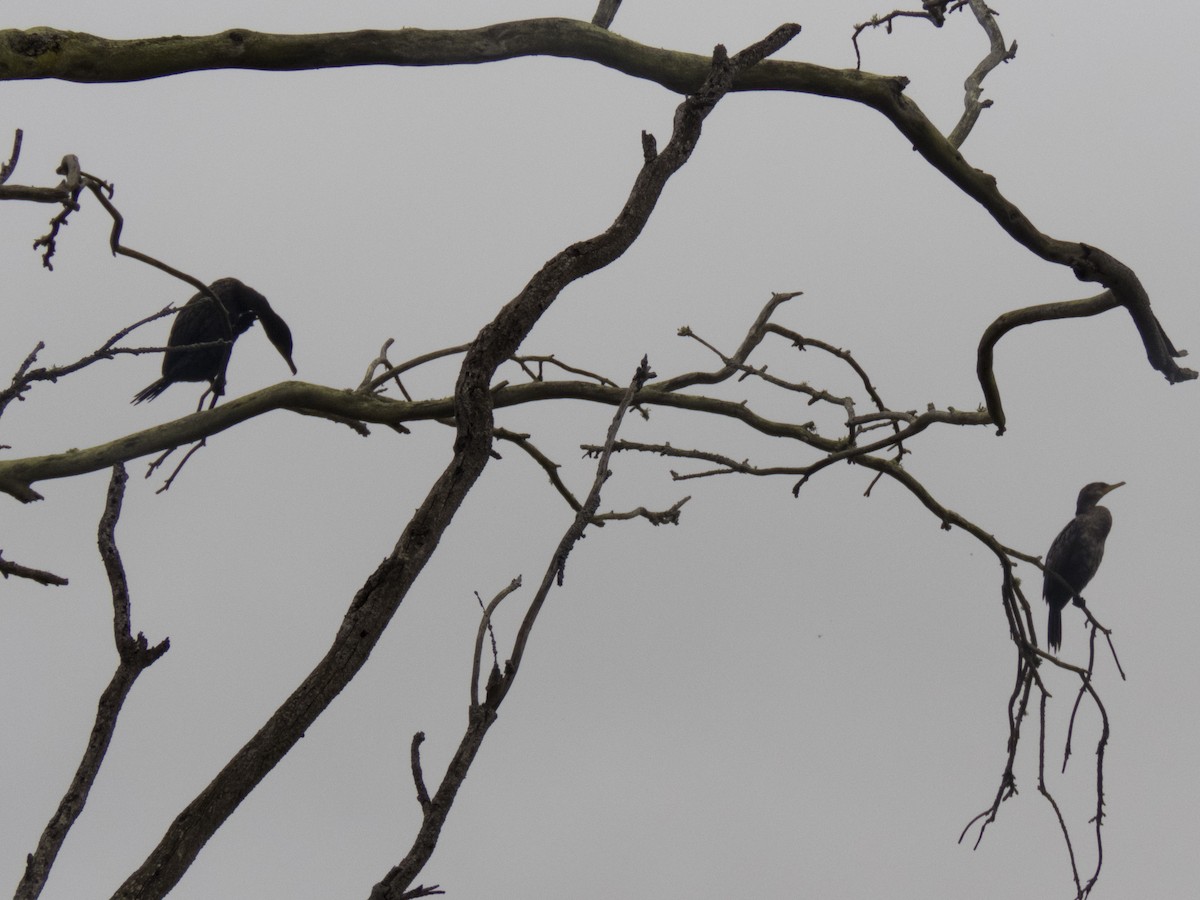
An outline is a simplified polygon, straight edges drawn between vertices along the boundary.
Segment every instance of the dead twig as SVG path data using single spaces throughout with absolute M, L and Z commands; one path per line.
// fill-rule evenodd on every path
M 6 579 L 10 577 L 24 578 L 46 586 L 64 586 L 68 584 L 68 579 L 47 571 L 28 567 L 3 558 L 3 550 L 0 550 L 0 575 Z
M 901 18 L 917 18 L 929 21 L 938 29 L 943 26 L 947 13 L 956 11 L 966 5 L 969 0 L 922 0 L 922 10 L 894 10 L 890 13 L 882 15 L 874 15 L 867 21 L 854 26 L 852 38 L 856 59 L 856 69 L 861 70 L 862 63 L 858 39 L 863 30 L 883 27 L 888 35 L 892 33 L 894 20 Z

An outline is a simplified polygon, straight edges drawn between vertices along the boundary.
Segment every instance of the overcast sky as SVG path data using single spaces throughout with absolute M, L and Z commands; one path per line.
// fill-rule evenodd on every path
M 679 460 L 616 458 L 602 508 L 663 507 L 692 495 L 677 529 L 632 522 L 589 532 L 539 620 L 524 665 L 421 878 L 460 898 L 1069 898 L 1074 891 L 1058 825 L 1036 788 L 1036 722 L 1026 723 L 1017 788 L 976 852 L 955 842 L 966 823 L 992 801 L 1002 771 L 1014 664 L 994 558 L 962 532 L 948 533 L 905 491 L 848 465 L 829 468 L 792 499 L 792 479 L 670 480 Z M 15 183 L 51 184 L 64 153 L 115 185 L 127 243 L 206 280 L 235 275 L 265 294 L 291 326 L 301 380 L 353 388 L 389 336 L 394 361 L 469 340 L 554 252 L 609 226 L 641 165 L 640 130 L 666 141 L 679 96 L 591 63 L 529 59 L 475 67 L 282 73 L 208 72 L 130 85 L 5 82 L 0 97 L 0 147 L 19 126 L 26 139 Z M 893 409 L 979 405 L 973 358 L 980 333 L 1002 311 L 1097 292 L 1019 247 L 871 110 L 818 97 L 729 95 L 627 256 L 564 292 L 524 345 L 626 383 L 644 353 L 661 377 L 716 364 L 679 326 L 730 352 L 773 291 L 804 291 L 775 316 L 782 325 L 852 351 Z M 133 628 L 172 648 L 133 688 L 105 767 L 48 883 L 45 898 L 106 897 L 140 864 L 166 827 L 324 654 L 353 594 L 383 557 L 449 457 L 452 430 L 436 423 L 363 437 L 323 420 L 276 412 L 212 439 L 165 495 L 135 461 L 118 536 L 133 592 Z M 1102 657 L 1096 678 L 1110 718 L 1101 898 L 1192 896 L 1200 879 L 1197 759 L 1197 383 L 1170 386 L 1149 365 L 1128 316 L 1120 311 L 1015 331 L 996 352 L 1010 430 L 935 428 L 911 443 L 906 465 L 945 504 L 1020 551 L 1043 554 L 1087 481 L 1127 481 L 1107 502 L 1117 521 L 1088 601 L 1115 638 L 1128 682 Z M 364 670 L 207 846 L 172 898 L 360 898 L 407 850 L 419 816 L 408 768 L 408 740 L 425 731 L 425 775 L 433 783 L 463 731 L 478 604 L 520 574 L 535 584 L 571 514 L 530 459 L 502 446 Z M 1153 17 L 1081 0 L 997 4 L 1006 38 L 1021 48 L 984 86 L 993 102 L 962 149 L 1046 234 L 1099 246 L 1136 269 L 1175 344 L 1200 351 L 1200 321 L 1191 278 L 1200 207 L 1190 3 L 1156 4 Z M 109 473 L 37 485 L 47 499 L 27 507 L 0 497 L 0 544 L 7 558 L 69 576 L 68 588 L 0 581 L 0 885 L 15 885 L 83 750 L 99 694 L 114 669 L 109 593 L 94 541 Z M 5 315 L 0 362 L 5 381 L 40 339 L 44 364 L 75 360 L 127 324 L 193 292 L 156 270 L 107 253 L 108 217 L 87 199 L 62 235 L 53 274 L 29 248 L 54 211 L 31 203 L 0 206 Z M 578 0 L 305 4 L 9 2 L 2 27 L 52 26 L 116 37 L 209 33 L 234 26 L 292 33 L 406 26 L 459 28 L 545 15 L 590 19 L 595 4 Z M 191 412 L 201 387 L 177 384 L 150 405 L 127 400 L 159 374 L 157 357 L 125 357 L 54 385 L 39 384 L 0 421 L 8 459 L 93 445 Z M 641 43 L 707 54 L 718 41 L 736 50 L 792 19 L 805 27 L 780 57 L 853 67 L 852 24 L 886 8 L 838 2 L 728 4 L 627 0 L 612 28 Z M 958 118 L 964 78 L 987 48 L 974 19 L 958 13 L 940 30 L 912 20 L 862 37 L 865 69 L 912 77 L 909 95 L 947 132 Z M 1048 776 L 1072 831 L 1081 872 L 1091 872 L 1097 714 L 1084 708 L 1067 774 L 1057 765 L 1076 682 L 1050 672 Z M 530 434 L 581 494 L 593 476 L 577 447 L 601 440 L 612 410 L 564 404 L 501 411 L 498 424 Z M 658 410 L 627 421 L 623 435 L 789 466 L 812 460 L 731 425 Z M 238 342 L 228 380 L 234 397 L 289 376 L 257 326 Z M 774 341 L 761 356 L 775 374 L 841 392 L 855 389 L 850 372 Z M 839 418 L 741 382 L 719 393 L 836 433 Z M 455 367 L 441 363 L 406 381 L 415 396 L 449 395 Z M 529 598 L 529 588 L 507 600 L 496 623 L 503 654 Z M 1080 616 L 1067 610 L 1063 657 L 1082 664 L 1088 647 Z M 1044 632 L 1039 572 L 1019 569 Z M 163 343 L 165 320 L 137 341 Z

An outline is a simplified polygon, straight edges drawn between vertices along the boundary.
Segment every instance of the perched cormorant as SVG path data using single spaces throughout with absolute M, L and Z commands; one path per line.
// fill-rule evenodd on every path
M 132 402 L 137 403 L 155 398 L 176 381 L 208 381 L 215 398 L 224 393 L 224 377 L 233 343 L 257 320 L 261 322 L 266 335 L 288 364 L 294 375 L 297 371 L 292 359 L 292 335 L 284 320 L 272 309 L 264 296 L 235 278 L 223 278 L 212 283 L 210 287 L 224 309 L 223 313 L 206 293 L 196 293 L 177 314 L 170 332 L 162 364 L 162 377 L 135 395 Z M 228 340 L 226 344 L 188 350 L 189 345 Z
M 1056 649 L 1062 644 L 1062 611 L 1070 600 L 1080 594 L 1096 573 L 1103 557 L 1105 542 L 1112 526 L 1112 514 L 1106 507 L 1096 505 L 1104 495 L 1126 483 L 1109 484 L 1097 482 L 1085 485 L 1078 496 L 1075 516 L 1055 538 L 1046 556 L 1043 589 L 1043 596 L 1049 606 L 1047 637 L 1049 648 Z M 1076 598 L 1076 605 L 1083 605 Z

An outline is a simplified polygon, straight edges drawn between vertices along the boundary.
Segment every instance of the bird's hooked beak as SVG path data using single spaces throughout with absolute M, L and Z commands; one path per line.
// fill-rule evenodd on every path
M 292 358 L 293 342 L 291 331 L 285 322 L 271 307 L 265 296 L 235 279 L 223 279 L 234 284 L 237 289 L 237 300 L 241 307 L 260 322 L 267 337 L 287 363 L 293 375 L 298 373 Z
M 1123 481 L 1114 484 L 1110 484 L 1106 486 L 1101 496 L 1105 495 L 1118 488 L 1126 484 L 1127 483 Z
M 271 309 L 265 302 L 257 312 L 257 316 L 262 325 L 265 334 L 289 366 L 293 375 L 297 374 L 297 368 L 292 360 L 293 339 L 289 328 L 282 318 Z

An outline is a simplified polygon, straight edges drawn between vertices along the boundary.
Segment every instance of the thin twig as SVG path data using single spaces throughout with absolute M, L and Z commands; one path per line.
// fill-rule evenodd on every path
M 858 42 L 859 35 L 868 28 L 884 27 L 887 34 L 892 34 L 894 20 L 901 18 L 918 18 L 928 20 L 940 29 L 944 23 L 946 14 L 962 8 L 969 0 L 922 0 L 922 10 L 896 10 L 884 15 L 874 15 L 867 21 L 854 26 L 852 37 L 856 58 L 856 69 L 861 70 L 862 62 Z
M 492 628 L 491 617 L 500 602 L 522 586 L 522 578 L 518 575 L 489 602 L 483 611 L 477 633 L 473 656 L 470 693 L 470 700 L 471 710 L 480 707 L 479 688 L 480 667 L 485 634 L 492 633 L 494 668 L 498 669 L 498 661 L 494 635 Z
M 377 362 L 386 366 L 386 351 L 393 341 L 389 339 L 385 344 L 381 357 L 372 362 L 367 375 L 356 390 L 365 393 L 374 393 L 379 391 L 386 382 L 395 379 L 407 399 L 407 393 L 399 383 L 398 375 L 431 361 L 453 355 L 465 353 L 470 345 L 464 344 L 429 352 L 394 366 L 389 366 L 377 376 L 372 373 Z
M 1053 811 L 1060 828 L 1066 847 L 1076 890 L 1077 896 L 1083 896 L 1079 877 L 1078 869 L 1069 830 L 1058 803 L 1050 792 L 1045 781 L 1045 751 L 1047 694 L 1042 693 L 1039 712 L 1039 751 L 1038 774 L 1038 790 L 1047 801 Z
M 582 505 L 562 480 L 558 473 L 560 465 L 550 459 L 529 440 L 530 435 L 516 433 L 503 428 L 495 428 L 494 433 L 496 438 L 507 441 L 514 444 L 521 449 L 541 467 L 556 490 L 574 511 L 578 511 Z
M 40 341 L 13 376 L 11 386 L 0 392 L 0 416 L 14 399 L 24 399 L 24 395 L 37 381 L 48 381 L 53 383 L 99 361 L 112 359 L 119 355 L 137 355 L 166 352 L 168 347 L 120 348 L 113 346 L 141 326 L 178 311 L 174 306 L 168 306 L 124 328 L 112 336 L 97 350 L 67 365 L 29 369 L 46 344 Z M 197 347 L 223 345 L 225 341 L 196 345 Z

